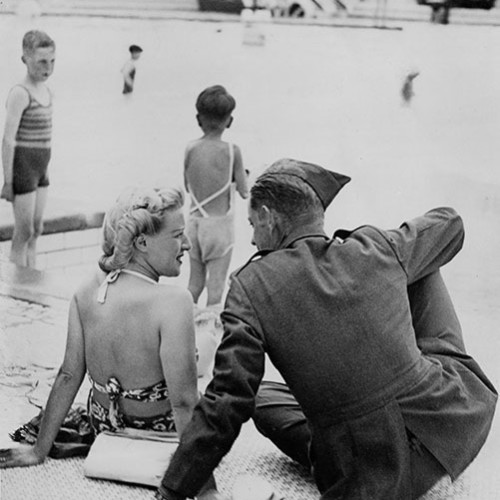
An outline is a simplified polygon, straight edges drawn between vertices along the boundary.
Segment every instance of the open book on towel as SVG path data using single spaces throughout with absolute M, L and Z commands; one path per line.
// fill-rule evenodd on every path
M 177 448 L 179 440 L 178 435 L 174 433 L 157 432 L 127 428 L 122 431 L 116 432 L 101 432 L 96 438 L 84 463 L 84 474 L 88 477 L 154 486 L 158 487 L 168 466 L 171 457 Z

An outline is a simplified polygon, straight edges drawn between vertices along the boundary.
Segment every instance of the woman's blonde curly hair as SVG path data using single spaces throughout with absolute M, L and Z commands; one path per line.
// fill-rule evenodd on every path
M 137 188 L 132 190 L 128 190 L 120 195 L 115 204 L 107 213 L 103 222 L 102 245 L 103 254 L 99 260 L 99 267 L 106 272 L 124 268 L 134 258 L 134 243 L 139 234 L 151 235 L 156 234 L 162 227 L 163 216 L 166 211 L 180 209 L 184 203 L 184 192 L 177 188 Z

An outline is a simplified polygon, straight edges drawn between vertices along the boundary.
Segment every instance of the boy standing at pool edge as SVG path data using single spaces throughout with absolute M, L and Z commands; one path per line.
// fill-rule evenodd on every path
M 191 197 L 191 205 L 187 228 L 187 233 L 193 246 L 190 252 L 190 275 L 188 288 L 196 304 L 205 286 L 207 287 L 207 307 L 221 304 L 234 243 L 234 214 L 233 185 L 244 200 L 248 196 L 247 175 L 243 167 L 241 152 L 238 146 L 222 140 L 223 131 L 231 125 L 233 120 L 232 113 L 236 104 L 234 99 L 223 86 L 217 85 L 206 88 L 197 98 L 196 105 L 198 123 L 203 132 L 203 136 L 189 143 L 185 151 L 184 174 L 185 186 Z
M 22 266 L 36 267 L 36 242 L 43 229 L 43 215 L 46 203 L 49 181 L 47 170 L 51 154 L 52 118 L 52 93 L 45 83 L 54 70 L 55 58 L 55 42 L 43 31 L 31 30 L 24 35 L 22 43 L 23 54 L 21 58 L 27 69 L 26 77 L 11 89 L 8 95 L 6 106 L 6 118 L 2 146 L 2 159 L 4 175 L 4 183 L 0 197 L 12 203 L 14 214 L 14 229 L 10 257 L 11 261 Z

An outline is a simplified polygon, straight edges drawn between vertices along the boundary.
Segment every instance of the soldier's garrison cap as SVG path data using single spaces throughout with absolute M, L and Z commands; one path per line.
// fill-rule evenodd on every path
M 280 167 L 280 170 L 270 173 L 265 172 L 264 175 L 288 175 L 298 177 L 309 185 L 317 194 L 323 205 L 324 209 L 326 209 L 344 185 L 349 182 L 351 178 L 342 174 L 328 170 L 318 165 L 289 158 L 283 158 L 273 163 L 270 167 Z

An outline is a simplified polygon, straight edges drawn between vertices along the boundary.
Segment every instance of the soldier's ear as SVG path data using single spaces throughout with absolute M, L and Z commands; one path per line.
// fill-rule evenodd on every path
M 261 222 L 268 223 L 272 218 L 272 210 L 268 207 L 265 205 L 261 205 L 258 209 L 257 211 L 259 218 Z
M 281 226 L 282 217 L 278 212 L 273 209 L 266 206 L 267 205 L 262 205 L 261 208 L 262 209 L 261 214 L 261 219 L 264 224 L 271 230 L 275 229 L 279 226 Z

